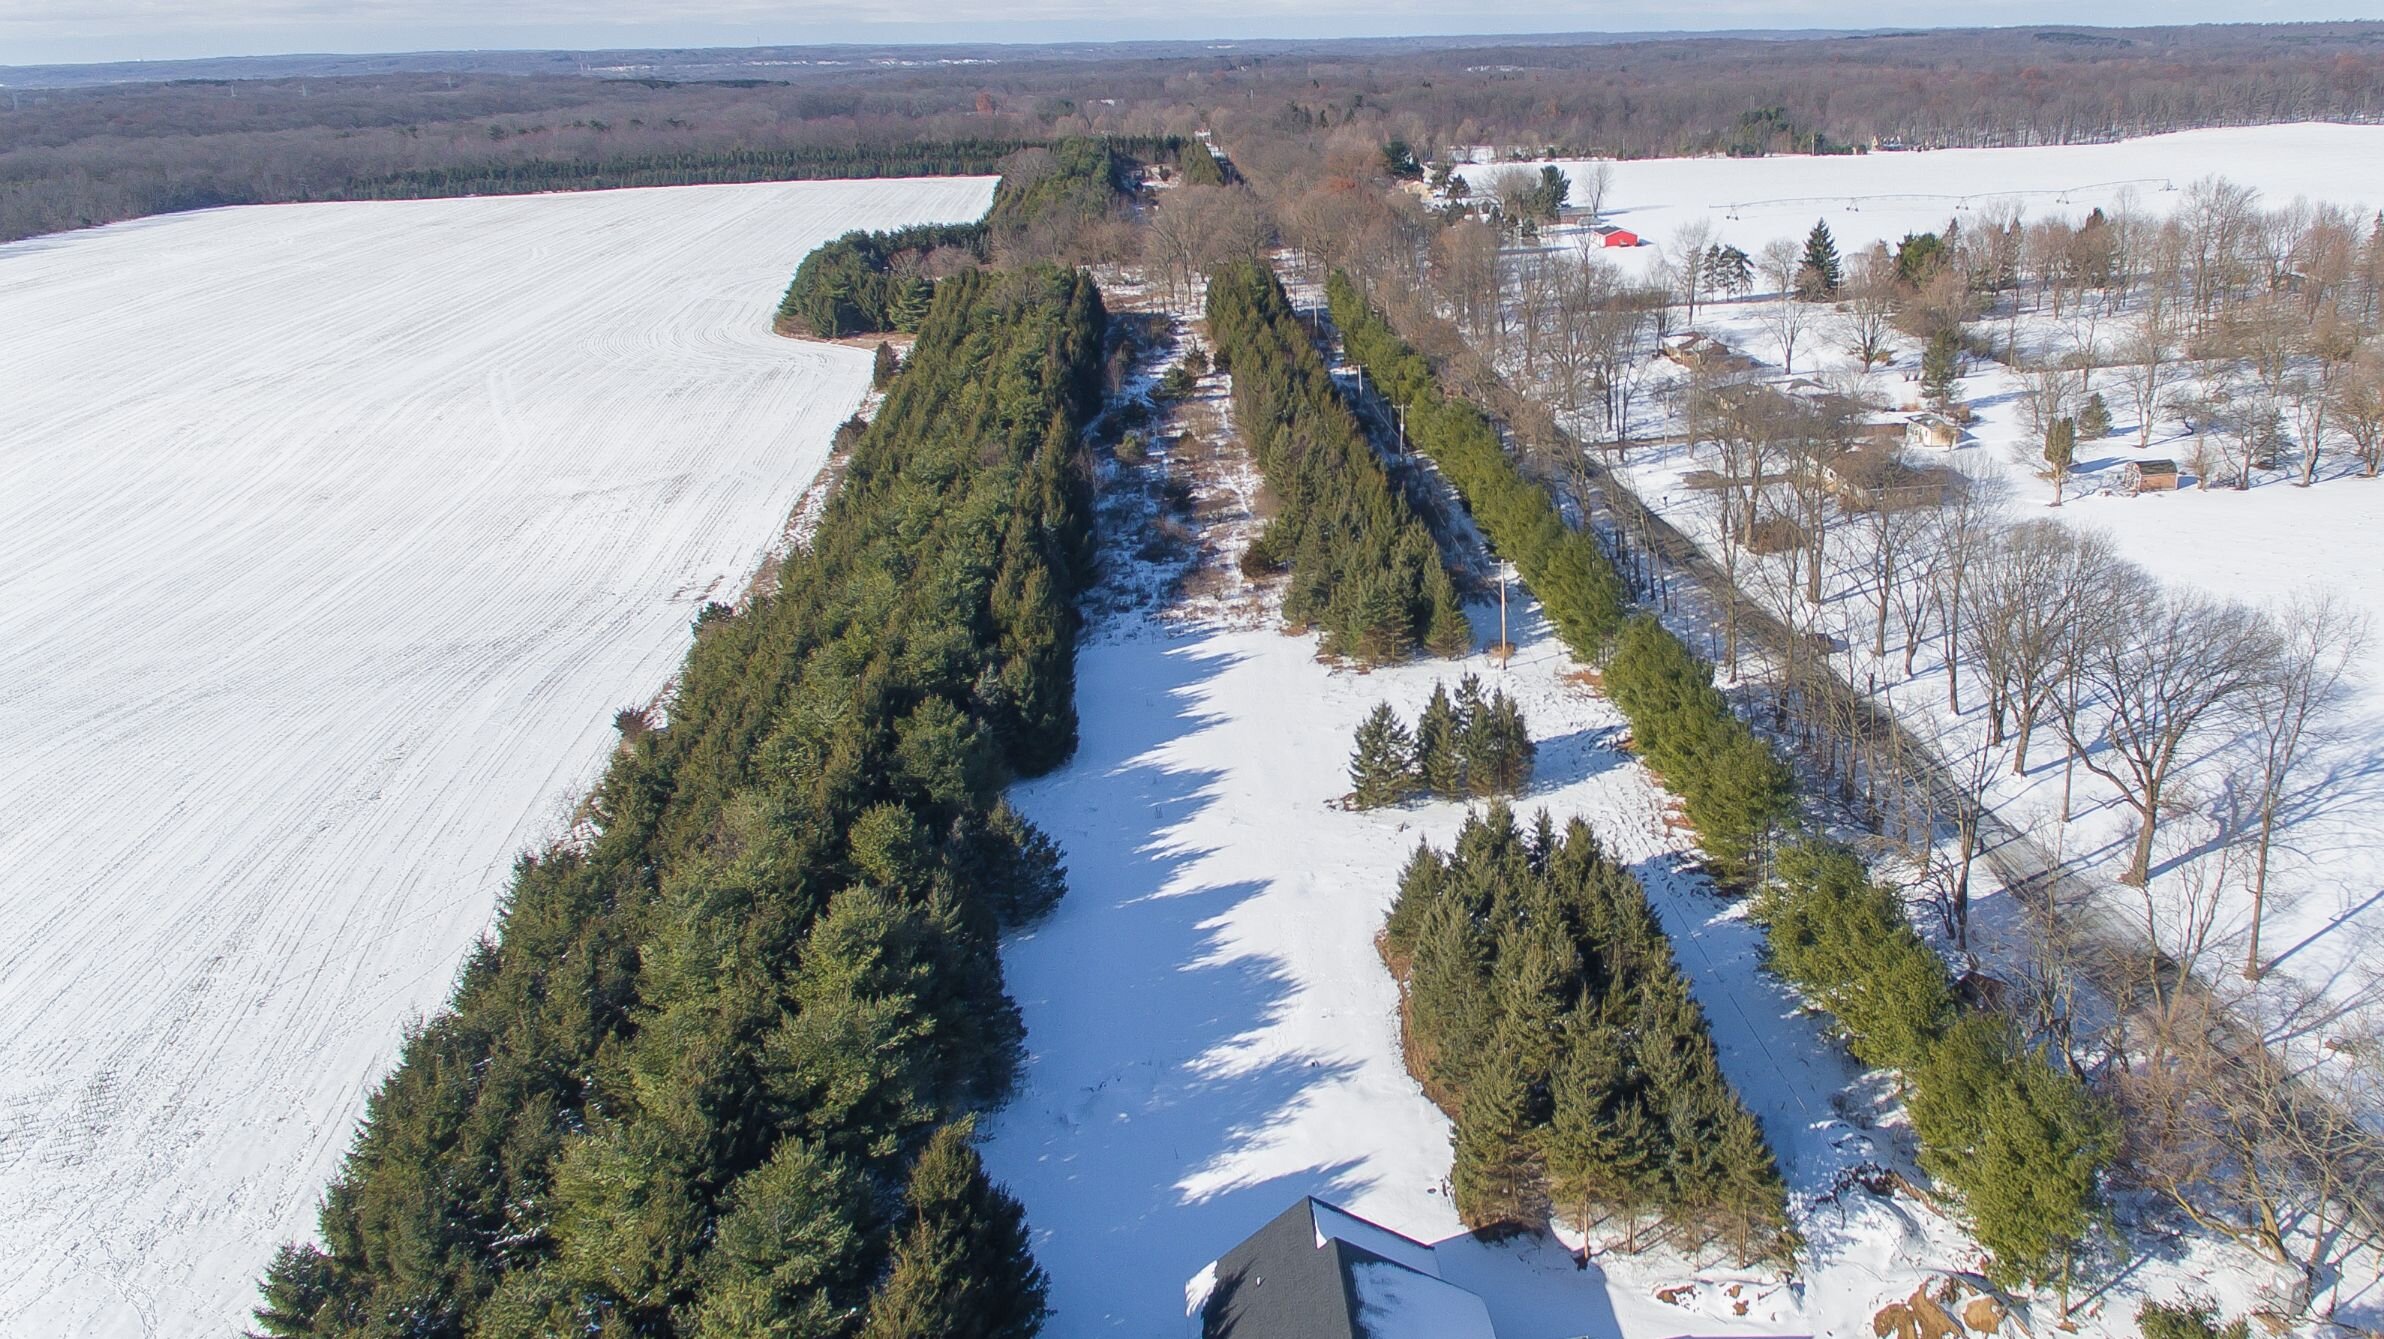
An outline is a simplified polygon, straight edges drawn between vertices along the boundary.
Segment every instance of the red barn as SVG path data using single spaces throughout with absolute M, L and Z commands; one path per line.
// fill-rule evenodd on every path
M 1592 232 L 1598 239 L 1601 246 L 1610 248 L 1619 247 L 1635 247 L 1642 244 L 1642 239 L 1636 234 L 1614 225 L 1601 224 L 1592 228 Z

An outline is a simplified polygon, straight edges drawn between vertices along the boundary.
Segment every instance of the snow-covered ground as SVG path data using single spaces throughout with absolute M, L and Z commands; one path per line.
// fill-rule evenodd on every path
M 2252 490 L 2121 496 L 2124 467 L 2141 458 L 2192 459 L 2193 436 L 2165 417 L 2144 449 L 2116 367 L 2095 375 L 2116 419 L 2111 437 L 2080 443 L 2066 504 L 2057 510 L 2028 450 L 2020 379 L 1999 364 L 1973 363 L 1959 390 L 1978 418 L 1954 453 L 1909 452 L 1916 464 L 1951 464 L 2008 502 L 2011 519 L 2045 516 L 2108 535 L 2124 556 L 2169 582 L 2270 609 L 2321 592 L 2365 613 L 2376 632 L 2348 675 L 2353 694 L 2337 737 L 2323 746 L 2311 771 L 2326 783 L 2291 808 L 2279 843 L 2261 944 L 2275 970 L 2258 1005 L 2271 1036 L 2297 1035 L 2333 1047 L 2384 1047 L 2384 843 L 2373 820 L 2384 787 L 2384 584 L 2370 578 L 2384 560 L 2384 483 L 2359 478 L 2338 442 L 2312 488 L 2294 487 L 2291 469 L 2264 473 Z M 1800 242 L 1817 218 L 1828 222 L 1842 255 L 2012 205 L 2027 219 L 2082 216 L 2094 207 L 2160 217 L 2176 208 L 2193 180 L 2213 175 L 2255 189 L 2264 209 L 2300 201 L 2349 207 L 2357 218 L 2384 203 L 2384 126 L 2304 124 L 2198 130 L 2103 145 L 1756 159 L 1673 159 L 1612 163 L 1606 214 L 1651 245 L 1600 252 L 1629 272 L 1652 276 L 1683 225 L 1710 224 L 1712 239 L 1754 253 L 1776 238 Z M 2063 775 L 2057 739 L 2034 748 L 2030 776 L 2001 778 L 1992 793 L 2006 817 L 2086 870 L 2109 876 L 2121 866 L 2134 819 L 2107 786 L 2080 770 L 2072 822 L 2058 822 Z M 1908 681 L 1898 653 L 1874 664 L 1855 572 L 1838 572 L 1824 623 L 1847 644 L 1854 679 L 1875 680 L 1912 721 L 1962 747 L 1984 730 L 1980 710 L 1946 718 L 1943 670 L 1926 651 Z M 1797 374 L 1861 390 L 1893 409 L 1916 408 L 1918 345 L 1897 336 L 1890 365 L 1855 383 L 1855 362 L 1831 312 L 1816 308 L 1794 348 Z M 1625 470 L 1639 494 L 1712 550 L 1719 544 L 1713 494 L 1683 487 L 1683 475 L 1714 462 L 1675 445 L 1635 448 Z M 2126 309 L 2094 318 L 1986 315 L 1979 332 L 2051 357 L 2091 340 L 2111 359 L 2133 317 Z M 2217 833 L 2208 811 L 2228 801 L 2230 763 L 2210 758 L 2174 799 L 2203 813 L 2173 823 L 2161 866 L 2174 886 L 2208 874 L 2187 860 Z M 1694 325 L 1763 361 L 1776 381 L 1783 354 L 1767 297 L 1702 305 Z M 2228 896 L 2213 932 L 2213 971 L 2239 961 L 2249 930 L 2248 895 Z M 1643 395 L 1635 432 L 1646 438 L 1677 431 L 1660 395 Z M 1547 237 L 1549 245 L 1586 245 L 1584 231 L 1566 227 Z M 2135 894 L 2121 891 L 2124 915 L 2143 916 Z M 2237 859 L 2227 878 L 2240 885 L 2248 865 Z M 1658 363 L 1651 385 L 1679 375 Z
M 1720 157 L 1635 160 L 1608 163 L 1612 184 L 1603 203 L 1606 220 L 1641 235 L 1650 245 L 1604 253 L 1626 266 L 1647 266 L 1662 258 L 1667 243 L 1683 226 L 1709 221 L 1716 240 L 1753 254 L 1775 237 L 1800 241 L 1818 218 L 1827 220 L 1843 255 L 1882 241 L 1892 246 L 1907 232 L 1941 231 L 1949 219 L 1971 220 L 1990 210 L 2014 205 L 2030 217 L 2082 217 L 2094 208 L 2166 215 L 2194 180 L 2214 174 L 2256 189 L 2271 208 L 2300 198 L 2349 206 L 2384 207 L 2384 126 L 2308 123 L 2192 130 L 2107 144 L 1733 159 Z M 1557 164 L 1575 180 L 1574 204 L 1584 203 L 1579 182 L 1589 163 L 1567 160 Z M 1463 169 L 1478 188 L 1494 167 Z
M 611 748 L 613 709 L 651 699 L 679 661 L 700 602 L 735 599 L 868 383 L 867 352 L 783 341 L 767 328 L 777 296 L 804 252 L 845 230 L 975 218 L 990 201 L 990 179 L 696 187 L 523 198 L 260 207 L 170 217 L 0 247 L 0 757 L 0 1291 L 0 1336 L 220 1335 L 244 1321 L 258 1272 L 278 1242 L 311 1232 L 315 1202 L 407 1020 L 436 1009 L 523 849 L 556 837 Z
M 1849 1179 L 1868 1162 L 1909 1169 L 1892 1096 L 1862 1074 L 1760 963 L 1760 931 L 1695 873 L 1688 839 L 1664 820 L 1673 801 L 1617 743 L 1622 718 L 1583 681 L 1528 599 L 1517 603 L 1518 655 L 1502 673 L 1480 651 L 1496 634 L 1496 605 L 1474 608 L 1478 650 L 1464 662 L 1430 661 L 1361 673 L 1318 662 L 1316 638 L 1185 612 L 1206 596 L 1169 606 L 1107 601 L 1077 658 L 1081 749 L 1065 769 L 1014 789 L 1011 799 L 1064 847 L 1070 892 L 1048 919 L 1005 944 L 1007 981 L 1027 1020 L 1029 1056 L 1018 1097 L 986 1125 L 987 1168 L 1024 1201 L 1052 1290 L 1054 1339 L 1198 1333 L 1184 1315 L 1184 1283 L 1299 1197 L 1312 1193 L 1438 1248 L 1443 1275 L 1483 1296 L 1502 1339 L 1871 1333 L 1872 1316 L 1940 1269 L 1976 1267 L 1977 1253 L 1954 1224 L 1907 1199 L 1877 1197 Z M 1545 1238 L 1486 1245 L 1463 1234 L 1447 1195 L 1449 1125 L 1408 1075 L 1401 1058 L 1396 988 L 1374 947 L 1401 870 L 1419 839 L 1446 845 L 1467 812 L 1452 802 L 1355 813 L 1337 807 L 1356 723 L 1383 700 L 1412 720 L 1434 685 L 1471 669 L 1519 699 L 1540 748 L 1536 781 L 1520 809 L 1583 816 L 1644 881 L 1710 1022 L 1723 1066 L 1777 1152 L 1810 1253 L 1794 1284 L 1773 1271 L 1608 1252 L 1587 1272 Z M 2169 1244 L 2084 1303 L 2083 1332 L 2131 1336 L 2137 1298 L 2214 1291 L 2238 1315 L 2270 1280 L 2255 1262 L 2201 1243 Z M 1112 581 L 1147 590 L 1146 572 L 1114 561 Z

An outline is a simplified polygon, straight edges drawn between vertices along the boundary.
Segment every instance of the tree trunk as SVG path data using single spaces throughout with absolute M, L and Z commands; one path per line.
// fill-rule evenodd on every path
M 2142 888 L 2148 881 L 2150 864 L 2153 852 L 2159 791 L 2157 786 L 2149 789 L 2144 800 L 2140 802 L 2132 802 L 2139 810 L 2141 822 L 2130 865 L 2119 881 L 2126 885 Z

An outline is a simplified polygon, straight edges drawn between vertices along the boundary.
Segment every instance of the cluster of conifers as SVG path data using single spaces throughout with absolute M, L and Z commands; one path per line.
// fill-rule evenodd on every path
M 1626 1248 L 1640 1246 L 1640 1219 L 1658 1215 L 1676 1230 L 1724 1238 L 1743 1259 L 1786 1254 L 1795 1244 L 1786 1224 L 1784 1187 L 1757 1123 L 1739 1102 L 1719 1068 L 1706 1019 L 1692 998 L 1639 881 L 1606 854 L 1586 824 L 1576 819 L 1558 836 L 1544 811 L 1527 835 L 1502 802 L 1468 821 L 1447 854 L 1421 846 L 1403 876 L 1384 940 L 1385 955 L 1405 984 L 1405 1040 L 1411 1069 L 1455 1123 L 1452 1192 L 1460 1216 L 1473 1228 L 1540 1224 L 1554 1211 L 1588 1229 L 1619 1218 Z
M 1521 795 L 1529 785 L 1537 751 L 1519 706 L 1500 688 L 1485 697 L 1479 677 L 1469 673 L 1462 677 L 1453 701 L 1444 684 L 1437 683 L 1412 732 L 1387 703 L 1377 705 L 1356 732 L 1350 770 L 1354 802 L 1360 809 L 1395 804 L 1417 794 L 1454 798 Z

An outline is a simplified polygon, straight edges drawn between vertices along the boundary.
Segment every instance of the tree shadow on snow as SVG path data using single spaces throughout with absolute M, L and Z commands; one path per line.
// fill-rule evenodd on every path
M 1151 1318 L 1181 1307 L 1182 1282 L 1304 1194 L 1346 1199 L 1367 1189 L 1358 1158 L 1269 1142 L 1291 1117 L 1357 1069 L 1356 1059 L 1327 1049 L 1289 1050 L 1269 1030 L 1298 1008 L 1298 983 L 1266 946 L 1234 942 L 1233 912 L 1276 887 L 1271 880 L 1211 880 L 1200 868 L 1213 851 L 1190 837 L 1193 821 L 1214 804 L 1225 774 L 1172 756 L 1216 719 L 1202 704 L 1207 688 L 1237 661 L 1207 643 L 1147 638 L 1088 647 L 1079 662 L 1080 752 L 1066 768 L 1013 791 L 1011 801 L 1063 846 L 1069 891 L 1049 917 L 1003 946 L 1010 991 L 1026 1016 L 1028 1057 L 1017 1097 L 987 1124 L 987 1167 L 1026 1204 L 1039 1259 L 1053 1277 L 1054 1334 L 1147 1329 Z

